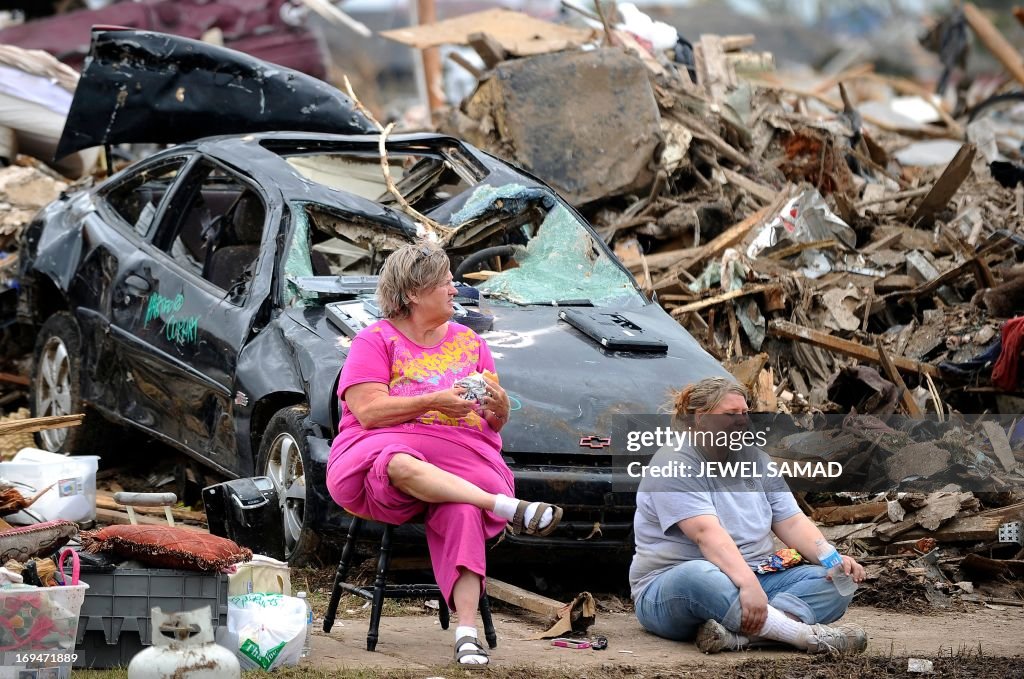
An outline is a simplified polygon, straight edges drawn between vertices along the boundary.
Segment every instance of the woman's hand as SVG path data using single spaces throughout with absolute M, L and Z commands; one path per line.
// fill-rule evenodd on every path
M 755 635 L 762 629 L 767 618 L 768 597 L 758 581 L 739 588 L 739 599 L 742 611 L 741 624 L 741 632 L 749 636 Z
M 866 572 L 863 566 L 850 556 L 843 555 L 842 558 L 844 572 L 852 578 L 858 584 L 863 582 L 866 576 Z
M 491 415 L 497 420 L 503 423 L 508 421 L 510 409 L 510 402 L 507 394 L 497 381 L 486 374 L 483 374 L 483 378 L 487 386 L 487 394 L 484 398 L 481 404 L 484 411 L 484 416 Z
M 462 386 L 458 386 L 432 394 L 431 405 L 431 410 L 436 410 L 449 417 L 456 418 L 462 418 L 475 411 L 477 407 L 474 401 L 463 399 L 462 396 L 466 391 Z

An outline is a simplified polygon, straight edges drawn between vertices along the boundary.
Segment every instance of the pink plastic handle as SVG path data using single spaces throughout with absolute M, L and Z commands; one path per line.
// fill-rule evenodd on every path
M 58 563 L 58 570 L 63 576 L 64 570 L 64 559 L 69 553 L 72 557 L 72 580 L 71 585 L 79 585 L 80 567 L 80 560 L 79 555 L 75 550 L 69 549 L 63 549 L 60 555 Z

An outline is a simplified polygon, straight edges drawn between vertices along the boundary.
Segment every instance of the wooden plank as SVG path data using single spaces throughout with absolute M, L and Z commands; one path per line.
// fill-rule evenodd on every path
M 173 518 L 177 521 L 192 521 L 206 523 L 207 519 L 205 513 L 182 508 L 170 507 Z M 119 511 L 123 511 L 123 505 L 118 504 L 113 498 L 113 493 L 109 491 L 97 490 L 97 507 Z M 134 510 L 137 514 L 141 514 L 162 517 L 164 516 L 164 507 L 156 507 L 134 506 Z
M 707 260 L 712 259 L 720 255 L 727 249 L 736 245 L 756 226 L 769 214 L 770 205 L 750 215 L 740 222 L 734 225 L 703 246 L 688 249 L 681 252 L 678 262 L 670 267 L 655 287 L 660 288 L 675 283 L 678 275 L 683 271 L 689 271 Z M 652 257 L 648 256 L 648 264 L 650 265 Z
M 1010 244 L 1011 238 L 1002 238 L 979 251 L 975 256 L 950 270 L 906 293 L 899 298 L 902 303 L 906 303 L 918 297 L 929 294 L 941 287 L 955 281 L 964 275 L 976 273 L 975 263 L 995 254 L 999 251 L 1004 251 L 1006 245 Z
M 966 20 L 979 39 L 1006 69 L 1010 75 L 1020 83 L 1024 85 L 1024 60 L 1017 50 L 973 3 L 965 3 L 963 9 Z
M 469 45 L 474 49 L 484 62 L 486 68 L 491 69 L 506 60 L 507 52 L 497 40 L 492 36 L 486 33 L 479 32 L 468 35 L 468 39 Z
M 380 32 L 382 37 L 419 49 L 450 44 L 469 45 L 469 34 L 481 32 L 489 34 L 500 43 L 504 50 L 515 56 L 528 56 L 548 53 L 582 45 L 592 40 L 595 34 L 593 30 L 554 24 L 522 13 L 504 9 L 491 9 L 485 11 L 462 15 L 428 25 L 396 29 Z
M 774 320 L 769 323 L 768 332 L 773 336 L 800 341 L 823 348 L 829 351 L 873 363 L 880 363 L 878 350 L 853 341 L 840 338 L 784 320 Z M 908 373 L 929 375 L 934 378 L 940 378 L 939 370 L 934 366 L 902 357 L 893 357 L 892 362 L 896 368 Z
M 728 52 L 734 52 L 754 45 L 757 37 L 753 34 L 739 34 L 733 35 L 721 36 L 720 41 L 723 51 Z
M 1016 460 L 1013 453 L 1006 433 L 998 423 L 989 420 L 981 423 L 982 428 L 992 444 L 993 451 L 1000 463 L 1006 471 L 1013 471 L 1016 466 Z
M 697 311 L 735 299 L 751 295 L 762 293 L 774 287 L 778 287 L 778 284 L 756 284 L 720 294 L 674 308 L 671 312 L 671 315 L 676 318 L 691 312 Z
M 887 501 L 882 501 L 840 506 L 824 506 L 815 508 L 812 515 L 813 520 L 827 526 L 846 524 L 869 522 L 887 511 Z
M 934 220 L 934 215 L 945 207 L 949 201 L 955 194 L 971 172 L 972 163 L 976 153 L 976 147 L 972 144 L 964 144 L 949 163 L 931 189 L 918 205 L 908 223 L 914 226 L 920 225 L 926 227 L 930 226 Z
M 504 582 L 488 576 L 486 586 L 486 592 L 489 596 L 524 609 L 553 618 L 556 618 L 565 604 L 553 599 L 534 593 L 522 588 Z
M 44 430 L 62 428 L 81 425 L 85 414 L 75 414 L 73 415 L 49 416 L 8 421 L 0 423 L 0 436 L 19 433 L 32 433 Z
M 913 398 L 910 392 L 898 371 L 889 356 L 885 351 L 881 338 L 876 338 L 876 347 L 879 357 L 879 361 L 887 378 L 898 388 L 901 402 L 907 414 L 911 416 L 921 416 L 923 412 Z
M 126 512 L 105 508 L 97 507 L 96 512 L 96 519 L 98 523 L 106 524 L 125 525 L 130 525 L 130 519 Z M 168 527 L 166 520 L 156 518 L 137 514 L 136 518 L 138 525 L 155 525 Z M 206 533 L 206 529 L 184 524 L 176 524 L 178 528 Z
M 483 72 L 473 64 L 465 57 L 461 53 L 452 51 L 448 55 L 448 59 L 460 66 L 476 79 L 479 80 L 483 77 Z
M 0 382 L 2 382 L 24 386 L 30 386 L 30 378 L 22 375 L 0 372 Z
M 765 203 L 770 203 L 774 201 L 778 194 L 776 190 L 749 178 L 735 171 L 728 168 L 721 168 L 723 174 L 729 183 L 733 184 L 743 190 Z

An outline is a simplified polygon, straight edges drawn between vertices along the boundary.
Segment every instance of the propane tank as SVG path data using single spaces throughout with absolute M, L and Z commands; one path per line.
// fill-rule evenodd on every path
M 232 651 L 214 643 L 214 633 L 211 622 L 211 607 L 207 606 L 193 611 L 165 614 L 158 608 L 151 609 L 152 645 L 135 655 L 128 668 L 128 679 L 239 679 L 241 675 L 239 661 Z

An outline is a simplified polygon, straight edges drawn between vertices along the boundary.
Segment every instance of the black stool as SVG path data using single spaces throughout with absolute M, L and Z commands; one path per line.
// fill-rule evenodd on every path
M 379 637 L 378 630 L 385 598 L 437 597 L 439 604 L 439 619 L 442 629 L 449 629 L 450 613 L 448 606 L 436 584 L 387 584 L 387 578 L 391 557 L 391 544 L 395 525 L 385 524 L 380 546 L 376 574 L 372 589 L 368 589 L 345 582 L 356 548 L 356 544 L 365 518 L 353 516 L 336 575 L 329 605 L 324 620 L 323 631 L 329 633 L 335 620 L 342 591 L 348 592 L 372 601 L 370 622 L 367 637 L 367 651 L 374 651 Z M 480 597 L 479 610 L 487 644 L 492 649 L 497 646 L 497 639 L 486 594 Z

